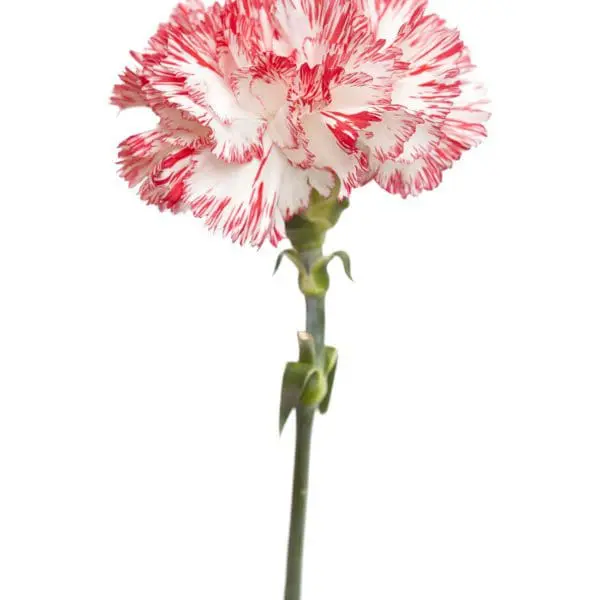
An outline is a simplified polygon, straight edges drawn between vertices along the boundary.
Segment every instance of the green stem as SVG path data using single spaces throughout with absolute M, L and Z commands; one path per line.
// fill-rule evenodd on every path
M 309 474 L 311 438 L 315 412 L 315 407 L 299 406 L 296 410 L 296 439 L 293 488 L 288 549 L 285 600 L 300 600 L 301 596 L 302 570 Z M 324 351 L 325 305 L 325 297 L 316 297 L 306 296 L 306 331 L 314 337 L 318 364 L 322 364 Z M 301 251 L 301 258 L 305 266 L 309 270 L 313 263 L 322 256 L 322 248 Z
M 296 410 L 296 443 L 293 490 L 288 549 L 287 572 L 285 594 L 285 600 L 300 600 L 301 596 L 302 570 L 308 488 L 311 438 L 315 411 L 311 408 L 301 407 Z
M 302 265 L 295 264 L 300 267 L 300 287 L 305 292 L 306 306 L 306 331 L 314 341 L 314 365 L 323 379 L 326 359 L 325 344 L 325 295 L 329 282 L 328 275 L 311 268 L 323 257 L 322 248 L 326 233 L 330 229 L 337 223 L 342 213 L 348 206 L 348 200 L 339 198 L 341 184 L 338 178 L 329 196 L 321 196 L 316 190 L 312 190 L 308 208 L 286 222 L 286 233 L 292 245 L 295 258 L 299 255 Z M 304 403 L 302 396 L 296 407 L 296 440 L 294 476 L 287 563 L 287 571 L 285 593 L 285 600 L 301 600 L 302 563 L 307 503 L 311 438 L 314 418 L 319 402 L 328 401 L 328 396 L 332 382 L 332 377 L 327 383 L 326 396 L 315 403 Z M 340 255 L 348 273 L 347 259 Z M 310 285 L 303 285 L 303 277 L 308 278 Z
M 317 357 L 319 364 L 322 360 L 324 347 L 325 323 L 325 296 L 305 296 L 306 306 L 306 332 L 310 334 L 314 338 Z M 309 272 L 313 264 L 323 256 L 322 247 L 312 250 L 306 250 L 300 253 L 301 260 Z

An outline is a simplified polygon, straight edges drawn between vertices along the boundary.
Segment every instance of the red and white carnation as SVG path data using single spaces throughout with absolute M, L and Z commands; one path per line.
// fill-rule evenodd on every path
M 154 110 L 159 120 L 154 130 L 129 137 L 120 146 L 121 174 L 132 186 L 140 184 L 140 195 L 147 203 L 176 212 L 187 210 L 239 242 L 260 246 L 266 239 L 275 244 L 284 236 L 285 221 L 306 207 L 312 187 L 327 196 L 339 177 L 344 195 L 373 179 L 388 191 L 404 197 L 437 187 L 446 168 L 487 135 L 484 90 L 471 79 L 473 67 L 459 34 L 436 15 L 426 13 L 426 0 L 231 0 L 205 8 L 199 0 L 178 5 L 166 24 L 161 25 L 143 53 L 132 53 L 138 66 L 125 70 L 111 100 L 122 109 L 142 105 Z

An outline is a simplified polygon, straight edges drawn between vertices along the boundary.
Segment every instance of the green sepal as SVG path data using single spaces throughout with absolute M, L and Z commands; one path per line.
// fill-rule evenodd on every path
M 288 362 L 285 369 L 282 384 L 281 401 L 280 406 L 279 425 L 280 433 L 282 432 L 292 410 L 298 407 L 302 401 L 305 390 L 309 382 L 318 369 L 312 365 L 296 362 Z
M 311 192 L 309 203 L 305 210 L 288 220 L 286 224 L 286 233 L 294 248 L 300 251 L 304 251 L 322 247 L 326 232 L 337 223 L 343 211 L 350 205 L 347 198 L 339 199 L 341 184 L 340 180 L 336 177 L 336 182 L 329 196 L 322 196 L 314 188 Z
M 275 266 L 273 274 L 274 275 L 276 274 L 279 268 L 284 257 L 287 257 L 297 268 L 301 276 L 307 272 L 302 262 L 300 255 L 298 251 L 294 249 L 286 249 L 279 254 L 276 260 Z
M 325 364 L 324 368 L 327 379 L 327 394 L 319 405 L 319 410 L 322 414 L 326 413 L 329 407 L 338 361 L 338 353 L 336 348 L 328 346 L 324 348 L 324 358 Z
M 349 203 L 348 198 L 342 199 L 339 198 L 340 194 L 341 184 L 339 178 L 336 178 L 336 183 L 328 196 L 323 196 L 314 189 L 312 190 L 308 207 L 301 215 L 303 217 L 321 227 L 328 229 L 332 228 L 338 221 L 344 209 L 348 207 Z

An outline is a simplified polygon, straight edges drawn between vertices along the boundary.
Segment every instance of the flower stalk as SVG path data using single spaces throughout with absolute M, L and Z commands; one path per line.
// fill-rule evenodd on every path
M 310 457 L 312 432 L 316 407 L 300 405 L 296 409 L 296 439 L 294 465 L 294 472 L 287 563 L 285 593 L 284 600 L 300 600 L 301 594 L 303 556 L 308 492 Z M 306 332 L 313 338 L 315 352 L 314 359 L 317 364 L 323 364 L 325 317 L 325 297 L 315 298 L 306 296 Z M 308 269 L 312 264 L 310 257 L 306 257 L 306 264 Z
M 296 436 L 294 470 L 285 592 L 284 600 L 300 600 L 301 596 L 303 553 L 307 505 L 312 431 L 317 410 L 324 414 L 328 408 L 337 362 L 337 350 L 325 345 L 325 298 L 329 285 L 328 265 L 336 256 L 342 260 L 346 273 L 350 278 L 350 261 L 347 253 L 339 252 L 324 257 L 322 248 L 327 230 L 333 227 L 348 204 L 347 200 L 338 200 L 339 185 L 327 199 L 313 192 L 308 210 L 288 221 L 287 234 L 294 248 L 283 251 L 277 260 L 275 271 L 285 256 L 298 268 L 300 289 L 305 297 L 306 309 L 306 329 L 298 334 L 299 360 L 287 364 L 283 380 L 280 413 L 280 430 L 282 430 L 292 410 L 296 411 Z

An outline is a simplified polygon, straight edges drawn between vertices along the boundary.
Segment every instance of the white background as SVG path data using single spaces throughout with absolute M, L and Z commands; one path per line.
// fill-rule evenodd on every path
M 0 283 L 0 599 L 5 600 L 279 600 L 282 596 L 291 474 L 293 426 L 279 439 L 276 427 L 282 365 L 296 356 L 295 333 L 303 325 L 303 307 L 291 265 L 272 278 L 275 249 L 245 250 L 207 232 L 199 220 L 162 214 L 142 204 L 116 175 L 115 146 L 126 135 L 147 128 L 148 115 L 118 114 L 107 99 L 131 48 L 139 49 L 171 10 L 171 0 L 106 0 L 100 3 L 61 0 L 2 4 Z M 600 596 L 600 195 L 598 191 L 597 27 L 590 2 L 436 0 L 432 7 L 460 27 L 494 101 L 489 140 L 458 163 L 439 190 L 405 202 L 371 186 L 357 193 L 327 247 L 351 252 L 356 283 L 349 283 L 336 265 L 328 305 L 328 341 L 339 348 L 341 359 L 330 413 L 316 424 L 305 569 L 305 600 L 598 600 Z

